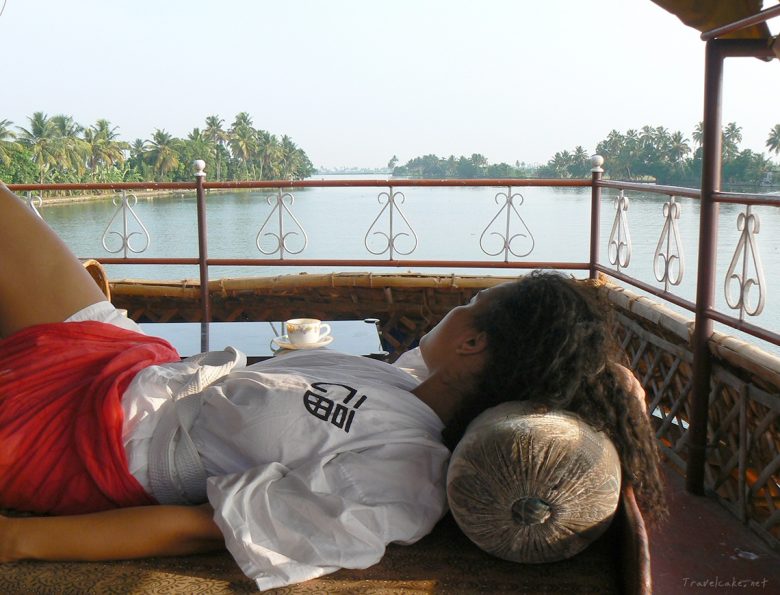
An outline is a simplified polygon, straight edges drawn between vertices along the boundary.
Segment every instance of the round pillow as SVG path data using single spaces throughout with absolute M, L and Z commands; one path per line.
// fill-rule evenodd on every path
M 542 406 L 529 402 L 507 402 L 483 412 L 471 423 L 452 455 L 447 474 L 447 495 L 452 514 L 463 532 L 482 550 L 507 560 L 525 563 L 541 563 L 561 560 L 579 553 L 607 529 L 615 513 L 620 496 L 621 468 L 618 453 L 606 435 L 596 431 L 574 414 L 562 411 L 548 411 Z

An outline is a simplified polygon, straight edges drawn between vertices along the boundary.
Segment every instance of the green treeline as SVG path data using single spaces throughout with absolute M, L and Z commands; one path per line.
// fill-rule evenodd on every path
M 480 154 L 473 154 L 469 157 L 462 156 L 458 158 L 452 155 L 445 159 L 431 154 L 414 158 L 401 167 L 396 165 L 397 159 L 394 155 L 388 165 L 394 176 L 431 179 L 444 178 L 457 178 L 461 179 L 482 178 L 534 177 L 534 168 L 523 163 L 516 162 L 514 166 L 506 163 L 489 164 L 487 158 Z
M 192 180 L 192 160 L 205 159 L 209 180 L 304 179 L 316 171 L 307 155 L 287 136 L 278 137 L 254 126 L 248 113 L 240 112 L 228 128 L 219 116 L 206 117 L 204 128 L 195 128 L 183 139 L 174 137 L 162 129 L 155 129 L 149 139 L 137 139 L 131 144 L 118 139 L 118 128 L 103 118 L 86 128 L 66 115 L 48 116 L 40 111 L 29 117 L 27 126 L 18 126 L 6 119 L 0 120 L 0 178 L 8 183 L 159 181 Z M 701 173 L 702 127 L 700 122 L 689 139 L 680 131 L 671 132 L 662 126 L 611 132 L 596 146 L 595 153 L 604 156 L 606 176 L 614 179 L 654 181 L 664 184 L 697 185 Z M 439 158 L 435 154 L 417 157 L 400 166 L 395 156 L 387 163 L 394 176 L 418 178 L 584 178 L 590 175 L 590 153 L 580 145 L 573 149 L 558 152 L 545 164 L 540 166 L 517 162 L 490 164 L 484 155 Z M 722 129 L 723 164 L 722 179 L 725 184 L 767 184 L 780 182 L 780 166 L 762 153 L 740 148 L 742 129 L 733 121 Z M 780 123 L 770 130 L 766 143 L 769 153 L 780 154 Z
M 204 128 L 195 128 L 183 139 L 174 137 L 163 129 L 155 129 L 149 139 L 137 139 L 131 144 L 118 139 L 118 128 L 102 118 L 92 126 L 84 127 L 66 115 L 49 116 L 39 111 L 29 117 L 27 126 L 16 126 L 7 119 L 0 119 L 0 178 L 7 183 L 49 183 L 161 181 L 191 181 L 193 176 L 193 161 L 200 158 L 206 161 L 209 180 L 302 179 L 311 175 L 314 169 L 307 155 L 287 136 L 278 137 L 264 130 L 254 128 L 251 117 L 245 111 L 237 114 L 232 124 L 226 128 L 222 119 L 213 115 L 206 118 Z
M 696 185 L 700 179 L 702 154 L 702 124 L 698 123 L 690 141 L 681 131 L 671 132 L 663 127 L 645 126 L 638 130 L 631 129 L 623 133 L 613 129 L 596 147 L 595 153 L 604 156 L 606 176 L 614 179 L 648 181 L 653 180 L 661 184 Z M 418 178 L 486 178 L 516 177 L 557 178 L 582 178 L 591 176 L 590 153 L 578 145 L 574 150 L 557 152 L 545 165 L 533 166 L 517 162 L 513 166 L 505 163 L 492 164 L 482 155 L 442 158 L 432 155 L 417 157 L 401 166 L 396 166 L 397 158 L 393 157 L 388 164 L 394 175 Z M 780 166 L 762 153 L 756 153 L 748 149 L 740 150 L 739 145 L 742 141 L 741 127 L 732 122 L 722 129 L 723 178 L 723 183 L 755 185 L 780 182 Z M 770 153 L 780 154 L 780 123 L 770 130 L 766 143 Z

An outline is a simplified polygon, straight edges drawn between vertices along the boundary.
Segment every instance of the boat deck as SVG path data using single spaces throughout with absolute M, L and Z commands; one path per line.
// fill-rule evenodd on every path
M 654 593 L 669 595 L 680 593 L 760 593 L 767 594 L 780 592 L 780 552 L 775 551 L 711 498 L 695 496 L 685 491 L 684 478 L 672 471 L 666 470 L 667 492 L 671 513 L 669 521 L 659 530 L 650 530 L 650 545 Z

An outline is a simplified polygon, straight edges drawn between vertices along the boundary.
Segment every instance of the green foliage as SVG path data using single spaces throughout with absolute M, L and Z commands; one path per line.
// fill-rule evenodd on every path
M 655 181 L 662 184 L 696 186 L 701 178 L 703 127 L 701 121 L 694 129 L 690 141 L 681 130 L 673 132 L 662 126 L 644 126 L 640 129 L 630 129 L 623 133 L 614 129 L 597 145 L 595 153 L 604 156 L 606 175 L 611 178 L 638 181 Z M 534 167 L 516 162 L 514 166 L 504 163 L 492 164 L 482 155 L 440 158 L 432 153 L 409 160 L 405 165 L 393 167 L 393 176 L 434 179 L 443 178 L 526 178 L 531 177 L 557 179 L 589 178 L 591 174 L 590 154 L 580 145 L 571 150 L 558 151 L 545 165 Z M 722 129 L 723 160 L 722 177 L 725 184 L 760 185 L 780 181 L 780 168 L 766 156 L 749 150 L 741 150 L 742 129 L 734 121 Z M 772 152 L 780 154 L 780 123 L 770 130 L 766 145 Z M 396 163 L 398 159 L 394 155 L 388 165 Z
M 37 170 L 32 160 L 32 155 L 25 148 L 19 147 L 10 153 L 7 160 L 0 160 L 0 179 L 6 183 L 10 184 L 17 183 L 36 183 L 38 178 Z
M 455 178 L 460 179 L 471 179 L 500 177 L 505 178 L 516 178 L 531 177 L 532 170 L 518 163 L 514 166 L 504 163 L 490 165 L 486 157 L 480 154 L 473 154 L 469 157 L 462 156 L 458 158 L 452 155 L 445 159 L 431 154 L 420 157 L 414 158 L 402 166 L 393 167 L 393 175 L 400 177 L 439 179 Z
M 192 162 L 196 159 L 206 160 L 208 173 L 215 180 L 238 179 L 302 179 L 313 174 L 314 168 L 305 152 L 286 135 L 280 139 L 266 131 L 254 128 L 251 116 L 246 112 L 239 113 L 229 129 L 224 129 L 224 120 L 214 115 L 207 117 L 203 128 L 196 128 L 184 139 L 174 137 L 163 129 L 156 129 L 149 139 L 137 139 L 131 144 L 118 139 L 118 128 L 102 118 L 92 126 L 85 127 L 63 114 L 50 117 L 42 112 L 36 112 L 29 118 L 26 127 L 16 126 L 9 120 L 0 120 L 0 179 L 10 183 L 77 182 L 160 181 L 192 180 Z
M 700 121 L 691 135 L 692 143 L 679 131 L 671 133 L 664 127 L 643 126 L 639 131 L 632 129 L 622 133 L 613 129 L 607 137 L 597 145 L 596 152 L 604 157 L 607 174 L 613 179 L 642 180 L 652 179 L 662 184 L 685 185 L 695 185 L 700 180 L 702 156 L 703 126 Z M 742 129 L 734 121 L 722 129 L 722 177 L 724 182 L 730 184 L 762 184 L 772 179 L 772 175 L 778 167 L 765 156 L 749 150 L 740 150 L 739 145 L 742 141 Z M 772 132 L 766 145 L 771 148 Z M 776 128 L 780 140 L 780 124 Z

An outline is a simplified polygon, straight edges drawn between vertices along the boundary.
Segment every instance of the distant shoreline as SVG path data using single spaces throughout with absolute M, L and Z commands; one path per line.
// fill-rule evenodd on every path
M 103 200 L 110 199 L 121 195 L 120 191 L 110 191 L 97 194 L 89 193 L 64 196 L 42 196 L 40 194 L 30 193 L 34 196 L 40 196 L 43 202 L 40 207 L 44 208 L 48 206 L 53 206 L 65 204 Z M 141 190 L 137 191 L 133 190 L 126 193 L 135 195 L 138 199 L 147 198 L 153 198 L 177 195 L 182 195 L 193 191 L 171 190 Z M 21 198 L 26 198 L 26 194 Z
M 57 206 L 66 204 L 113 199 L 121 193 L 117 191 L 109 191 L 96 194 L 88 193 L 65 196 L 51 196 L 43 197 L 40 207 Z M 196 192 L 193 190 L 165 189 L 161 190 L 136 190 L 128 191 L 128 194 L 133 194 L 139 199 L 145 199 L 161 198 L 173 196 L 181 196 Z M 723 189 L 729 191 L 755 191 L 760 189 L 761 193 L 774 194 L 776 189 L 780 189 L 780 185 L 775 184 L 767 185 L 733 184 L 723 183 Z M 249 188 L 225 188 L 223 189 L 207 189 L 207 194 L 242 192 L 257 190 Z M 346 175 L 359 175 L 354 173 L 346 174 L 338 174 L 327 173 L 323 174 L 315 174 L 309 179 L 314 179 L 319 176 Z M 371 173 L 361 175 L 371 175 Z

